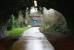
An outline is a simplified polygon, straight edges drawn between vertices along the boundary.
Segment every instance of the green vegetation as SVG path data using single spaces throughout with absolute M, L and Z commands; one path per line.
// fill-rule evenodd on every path
M 8 31 L 7 30 L 7 35 L 10 36 L 20 36 L 22 32 L 23 33 L 26 29 L 27 31 L 28 27 L 24 27 L 20 28 L 14 28 Z
M 23 33 L 26 29 L 28 29 L 27 25 L 26 25 L 24 20 L 25 20 L 21 14 L 18 15 L 18 18 L 17 18 L 12 14 L 8 24 L 7 30 L 6 33 L 7 31 L 7 36 L 20 36 L 22 32 Z

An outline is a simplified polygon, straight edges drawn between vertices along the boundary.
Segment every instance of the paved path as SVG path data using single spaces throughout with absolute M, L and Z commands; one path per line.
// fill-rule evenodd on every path
M 33 27 L 27 30 L 22 33 L 22 38 L 21 36 L 20 40 L 15 43 L 15 47 L 13 47 L 13 50 L 54 50 L 54 48 L 51 44 L 49 41 L 48 43 L 48 41 L 44 35 L 42 35 L 44 34 L 39 31 L 39 27 Z

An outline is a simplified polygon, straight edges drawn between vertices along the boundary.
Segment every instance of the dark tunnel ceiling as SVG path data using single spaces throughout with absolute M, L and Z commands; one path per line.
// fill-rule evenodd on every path
M 25 10 L 27 6 L 28 7 L 34 6 L 33 5 L 33 0 L 0 0 L 0 15 L 3 15 L 7 13 L 8 11 L 9 13 L 7 14 L 20 10 L 21 9 Z M 49 8 L 53 8 L 63 13 L 68 13 L 68 10 L 69 12 L 72 11 L 73 5 L 73 1 L 69 0 L 71 1 L 67 0 L 68 1 L 64 0 L 37 0 L 38 2 L 38 6 L 43 7 L 45 7 L 49 9 Z
M 6 17 L 8 16 L 15 12 L 20 10 L 21 9 L 25 10 L 27 6 L 28 7 L 34 6 L 33 5 L 33 0 L 0 0 L 0 20 L 1 18 L 4 19 L 4 17 L 8 19 L 10 17 Z M 71 0 L 66 0 L 68 1 L 64 0 L 37 0 L 38 2 L 38 6 L 43 7 L 45 7 L 49 9 L 49 8 L 53 8 L 59 11 L 68 16 L 74 15 L 73 14 L 73 8 L 74 10 L 73 5 L 73 1 Z M 71 12 L 71 13 L 70 14 L 70 12 Z
M 14 13 L 17 11 L 19 11 L 21 8 L 21 10 L 25 10 L 27 8 L 25 7 L 30 7 L 34 5 L 33 2 L 35 0 L 0 0 L 0 15 L 2 16 L 6 14 L 7 15 Z M 51 8 L 49 7 L 55 8 L 57 6 L 56 2 L 58 1 L 52 0 L 37 0 L 38 2 L 38 6 L 42 7 Z
M 30 7 L 33 6 L 33 0 L 0 0 L 0 12 L 6 11 L 6 10 L 11 10 L 11 9 L 25 9 L 26 7 Z M 59 9 L 59 8 L 62 9 L 63 7 L 65 7 L 65 6 L 68 7 L 70 5 L 71 8 L 72 4 L 70 3 L 70 1 L 65 1 L 65 0 L 37 0 L 38 1 L 38 6 L 40 6 L 40 7 L 46 7 L 46 8 L 50 8 L 50 7 L 55 9 Z M 69 4 L 68 4 L 69 3 Z M 70 4 L 71 4 L 71 5 Z M 62 8 L 61 8 L 62 7 Z

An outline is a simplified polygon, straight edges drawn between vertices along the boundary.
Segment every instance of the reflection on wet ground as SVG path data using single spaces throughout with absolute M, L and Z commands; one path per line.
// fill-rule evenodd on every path
M 33 27 L 29 29 L 22 34 L 22 37 L 20 37 L 20 40 L 16 42 L 14 46 L 16 47 L 13 47 L 13 50 L 54 50 L 54 48 L 51 44 L 46 38 L 43 34 L 43 32 L 42 34 L 39 30 L 39 27 Z
M 31 47 L 31 43 L 26 41 L 30 41 L 30 39 L 31 39 L 31 42 L 32 42 L 33 39 L 33 42 L 34 42 L 32 47 L 34 46 L 34 44 L 36 44 L 38 47 L 44 47 L 41 44 L 43 44 L 45 48 L 49 48 L 47 46 L 49 46 L 47 45 L 48 44 L 48 41 L 47 40 L 45 40 L 46 38 L 42 38 L 40 37 L 41 38 L 29 36 L 29 38 L 28 38 L 28 36 L 24 36 L 20 38 L 20 40 L 18 40 L 18 37 L 7 37 L 2 39 L 0 39 L 0 50 L 9 50 L 9 49 L 12 45 L 14 43 L 14 45 L 15 45 L 13 48 L 15 48 L 15 50 L 17 49 L 17 50 L 24 50 L 25 49 L 25 47 L 27 47 L 28 46 L 28 44 L 30 44 L 30 47 Z M 51 44 L 54 46 L 55 50 L 74 50 L 74 38 L 73 37 L 64 37 L 64 38 L 56 39 L 56 40 L 50 40 Z M 52 48 L 50 44 L 50 48 Z M 37 39 L 36 41 L 35 39 Z M 45 41 L 47 41 L 46 43 Z M 38 46 L 40 44 L 40 46 Z M 26 44 L 27 46 L 25 46 Z M 29 39 L 29 38 L 31 38 Z M 16 42 L 16 41 L 18 41 Z M 27 44 L 27 43 L 29 43 Z M 15 46 L 17 46 L 15 47 Z M 20 47 L 22 47 L 20 48 Z M 22 38 L 22 39 L 21 38 Z M 39 39 L 39 40 L 38 40 Z M 42 39 L 42 40 L 41 39 Z M 44 39 L 44 40 L 43 39 Z M 37 41 L 37 42 L 36 42 Z M 14 43 L 15 42 L 15 43 Z M 26 42 L 27 42 L 27 43 Z M 36 42 L 36 43 L 35 43 Z M 37 42 L 38 42 L 38 43 Z M 37 43 L 37 44 L 36 43 Z M 24 46 L 23 45 L 24 45 Z M 32 49 L 32 48 L 31 48 Z M 37 49 L 37 48 L 36 49 Z M 38 49 L 39 49 L 39 48 Z

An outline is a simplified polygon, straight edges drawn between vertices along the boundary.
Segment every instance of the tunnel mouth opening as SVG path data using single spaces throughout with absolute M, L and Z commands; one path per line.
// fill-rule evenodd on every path
M 35 8 L 34 7 L 32 7 L 30 12 L 30 16 L 31 16 L 30 23 L 31 23 L 31 25 L 34 25 L 35 23 L 34 24 L 32 22 L 34 22 L 34 21 L 31 20 L 35 20 L 35 22 L 38 21 L 40 22 L 39 24 L 40 24 L 41 27 L 43 27 L 45 29 L 49 28 L 49 27 L 52 28 L 52 27 L 55 27 L 54 29 L 57 29 L 56 31 L 67 31 L 68 30 L 67 22 L 63 14 L 58 11 L 57 10 L 50 8 L 50 9 L 47 9 L 45 7 L 43 7 L 43 11 L 42 11 L 43 13 L 41 13 L 40 11 L 37 10 L 35 10 Z M 35 11 L 32 13 L 33 10 Z M 36 23 L 36 24 L 38 24 Z M 40 20 L 40 21 L 39 20 Z M 32 22 L 31 21 L 32 21 Z M 59 30 L 58 30 L 59 29 Z
M 13 22 L 9 25 L 10 27 L 12 26 L 14 28 L 16 29 L 16 31 L 19 31 L 21 29 L 22 30 L 24 29 L 24 26 L 30 28 L 30 27 L 40 27 L 40 31 L 46 34 L 49 34 L 50 31 L 51 33 L 63 33 L 63 34 L 67 34 L 68 33 L 69 29 L 68 29 L 67 22 L 63 14 L 56 10 L 52 8 L 48 9 L 46 7 L 43 7 L 42 8 L 40 7 L 38 8 L 38 7 L 34 7 L 33 6 L 29 9 L 28 6 L 25 11 L 25 18 L 23 18 L 23 14 L 22 11 L 19 11 L 19 13 L 18 13 L 18 18 L 16 19 L 14 15 L 12 15 L 11 19 L 12 18 L 10 22 Z M 10 35 L 13 35 L 14 36 L 14 33 Z M 21 34 L 20 35 L 16 32 L 20 36 Z M 18 28 L 17 30 L 16 28 Z M 15 30 L 14 30 L 15 33 Z M 12 25 L 11 24 L 12 24 Z M 11 25 L 11 26 L 10 26 Z M 13 26 L 12 25 L 13 25 Z M 15 28 L 16 27 L 16 28 Z M 20 27 L 20 28 L 19 28 Z M 10 30 L 10 29 L 9 29 Z M 12 29 L 13 30 L 13 29 Z

